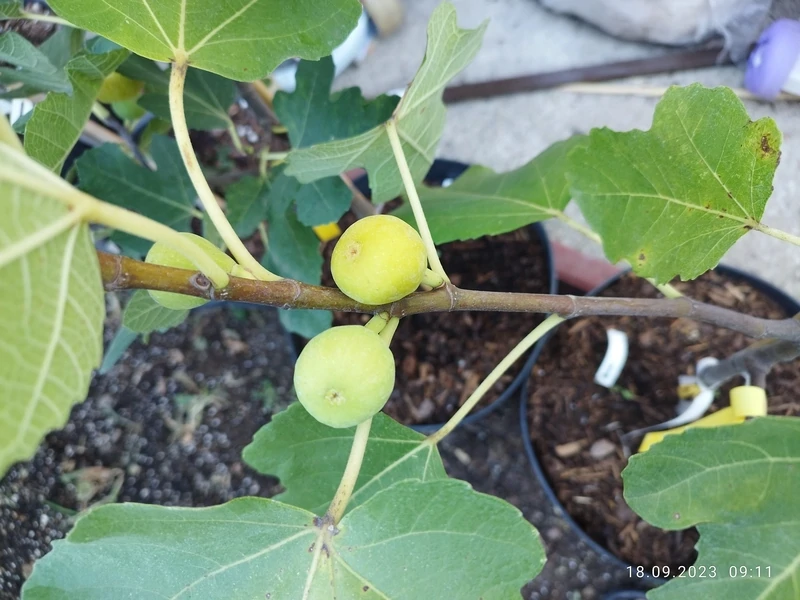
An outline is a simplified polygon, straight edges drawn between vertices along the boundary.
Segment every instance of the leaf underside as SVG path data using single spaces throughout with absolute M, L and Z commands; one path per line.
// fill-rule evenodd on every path
M 157 166 L 157 171 L 151 171 L 125 154 L 118 145 L 107 144 L 84 153 L 76 163 L 80 188 L 93 196 L 144 215 L 179 231 L 189 231 L 194 213 L 196 194 L 181 159 L 177 144 L 174 139 L 163 136 L 154 136 L 151 145 L 151 155 Z M 111 237 L 127 254 L 139 257 L 146 254 L 153 242 L 122 232 L 115 232 Z
M 85 49 L 76 54 L 66 65 L 66 72 L 72 88 L 71 94 L 50 92 L 44 100 L 36 105 L 25 127 L 24 145 L 27 154 L 58 174 L 72 149 L 78 140 L 89 117 L 98 92 L 104 78 L 115 70 L 129 54 L 126 50 L 118 49 L 105 52 L 95 52 L 91 49 Z
M 0 143 L 0 211 L 4 215 L 0 222 L 0 477 L 13 462 L 31 457 L 45 434 L 65 424 L 73 404 L 86 398 L 92 369 L 99 364 L 102 354 L 102 331 L 105 308 L 99 266 L 88 226 L 59 201 L 7 178 L 24 172 L 26 177 L 41 179 L 49 174 L 36 164 L 29 173 L 30 159 Z M 64 184 L 58 180 L 52 185 Z
M 137 290 L 131 297 L 123 313 L 122 325 L 129 330 L 141 334 L 146 334 L 156 331 L 164 331 L 178 325 L 184 321 L 189 314 L 189 310 L 175 310 L 164 307 L 157 303 L 146 290 Z
M 394 117 L 405 155 L 415 183 L 421 181 L 431 165 L 445 123 L 445 108 L 441 98 L 445 85 L 469 63 L 480 47 L 486 23 L 473 30 L 458 29 L 455 10 L 451 4 L 444 2 L 436 8 L 428 24 L 428 43 L 424 60 L 411 84 L 395 110 Z M 368 173 L 372 199 L 376 203 L 389 201 L 402 193 L 403 186 L 384 124 L 357 136 L 293 150 L 288 157 L 287 174 L 297 177 L 303 183 L 336 175 L 356 167 L 364 167 Z

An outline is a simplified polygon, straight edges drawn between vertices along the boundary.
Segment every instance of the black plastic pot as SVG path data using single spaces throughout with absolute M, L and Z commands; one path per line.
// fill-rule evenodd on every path
M 511 398 L 527 378 L 540 350 L 541 345 L 537 344 L 528 356 L 523 367 L 520 372 L 503 392 L 489 405 L 471 414 L 462 421 L 460 425 L 467 425 L 474 424 L 501 407 Z M 464 163 L 443 159 L 436 159 L 425 178 L 427 184 L 440 185 L 453 181 L 470 166 Z M 550 295 L 557 293 L 557 280 L 550 243 L 544 228 L 538 222 L 529 226 L 541 242 L 544 250 L 549 276 L 548 287 Z M 425 434 L 433 433 L 442 427 L 444 423 L 426 424 L 410 425 L 412 429 Z M 368 177 L 364 175 L 353 182 L 365 196 L 369 197 Z
M 611 563 L 624 570 L 633 566 L 612 553 L 606 548 L 591 538 L 569 514 L 559 500 L 540 462 L 531 440 L 527 417 L 528 413 L 529 377 L 523 384 L 520 392 L 519 413 L 522 440 L 533 471 L 546 495 L 575 533 L 584 543 Z M 786 310 L 788 317 L 800 312 L 800 303 L 789 295 L 764 280 L 734 268 L 721 265 L 714 270 L 723 275 L 746 282 L 769 297 Z M 589 292 L 585 296 L 596 296 L 614 284 L 630 271 L 621 272 Z M 526 365 L 525 372 L 529 374 L 533 366 L 533 360 L 539 356 L 550 338 L 554 335 L 558 328 L 554 328 L 542 339 L 536 349 L 530 365 Z M 607 595 L 608 600 L 622 600 L 628 598 L 644 598 L 641 592 L 624 590 Z M 651 586 L 662 585 L 666 580 L 646 576 L 640 580 Z

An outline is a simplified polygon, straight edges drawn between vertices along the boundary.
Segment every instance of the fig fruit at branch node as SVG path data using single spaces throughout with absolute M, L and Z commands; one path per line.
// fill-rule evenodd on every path
M 157 242 L 151 248 L 146 257 L 146 262 L 158 265 L 191 270 L 197 270 L 197 266 L 188 258 L 173 248 L 161 242 Z M 163 307 L 175 310 L 185 310 L 195 308 L 209 301 L 205 299 L 171 292 L 148 290 L 152 298 Z M 237 264 L 233 258 L 223 252 L 212 243 L 206 239 L 191 233 L 181 233 L 180 235 L 195 244 L 206 254 L 213 259 L 216 264 L 228 273 L 232 272 Z
M 331 270 L 333 278 L 340 290 L 349 297 L 364 304 L 379 305 L 396 301 L 415 291 L 419 286 L 427 269 L 427 257 L 424 243 L 415 229 L 403 221 L 391 215 L 375 215 L 358 220 L 345 231 L 336 244 L 331 259 Z
M 305 346 L 295 365 L 294 384 L 296 395 L 303 406 L 317 421 L 334 428 L 345 428 L 355 426 L 371 417 L 382 409 L 391 394 L 395 380 L 395 365 L 393 356 L 386 342 L 376 333 L 362 326 L 352 325 L 331 328 L 317 335 Z

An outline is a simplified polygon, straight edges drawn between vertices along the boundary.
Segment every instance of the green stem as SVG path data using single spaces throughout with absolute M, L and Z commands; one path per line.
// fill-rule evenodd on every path
M 512 350 L 492 371 L 481 383 L 461 407 L 442 428 L 427 438 L 427 443 L 436 444 L 454 430 L 458 425 L 469 413 L 485 394 L 508 369 L 534 344 L 549 331 L 566 319 L 556 315 L 551 315 L 520 341 Z
M 404 154 L 398 132 L 395 118 L 391 118 L 385 125 L 388 136 L 394 155 L 419 232 L 425 246 L 429 264 L 432 271 L 441 276 L 444 280 L 450 282 L 440 261 L 413 179 Z
M 110 119 L 110 112 L 103 105 L 96 101 L 92 104 L 91 113 L 98 118 L 103 122 L 104 122 Z
M 16 151 L 24 152 L 24 148 L 22 143 L 8 120 L 4 115 L 0 115 L 0 143 L 6 144 Z
M 354 490 L 361 467 L 369 436 L 372 419 L 371 417 L 357 426 L 346 467 L 338 488 L 326 514 L 334 525 L 338 524 L 345 512 L 347 505 Z
M 387 312 L 383 312 L 373 316 L 373 317 L 363 326 L 379 335 L 385 327 L 389 320 L 389 316 Z
M 560 211 L 554 214 L 555 218 L 592 241 L 602 246 L 602 240 L 601 236 L 586 226 Z
M 381 338 L 385 341 L 387 345 L 390 345 L 392 338 L 398 327 L 400 319 L 397 317 L 391 317 L 386 324 L 379 334 Z M 383 313 L 387 314 L 388 317 L 388 313 Z
M 800 246 L 800 236 L 793 235 L 777 229 L 772 228 L 766 225 L 759 223 L 753 224 L 753 229 L 760 232 L 775 238 L 795 245 Z
M 259 223 L 258 228 L 259 236 L 262 243 L 264 250 L 265 255 L 268 250 L 269 240 L 267 230 L 265 225 L 263 221 Z
M 289 153 L 287 152 L 273 152 L 266 150 L 260 154 L 260 159 L 267 162 L 272 161 L 284 161 L 288 157 Z
M 168 226 L 123 208 L 103 202 L 73 187 L 59 177 L 10 145 L 0 144 L 0 181 L 4 181 L 41 194 L 58 201 L 69 207 L 81 220 L 101 224 L 151 241 L 164 243 L 187 257 L 213 284 L 215 288 L 222 289 L 228 286 L 229 276 L 214 260 L 195 244 Z
M 650 283 L 660 292 L 667 298 L 673 299 L 682 297 L 684 295 L 670 284 L 657 284 L 653 278 L 647 278 L 647 281 Z
M 445 283 L 443 278 L 438 274 L 427 268 L 421 283 L 430 287 L 434 289 L 439 287 Z
M 53 15 L 39 14 L 25 11 L 24 10 L 19 18 L 21 19 L 45 22 L 71 27 L 75 27 L 72 23 L 60 17 Z
M 120 207 L 99 201 L 87 204 L 83 212 L 85 220 L 103 224 L 109 227 L 156 242 L 163 243 L 188 258 L 213 284 L 216 289 L 223 289 L 227 287 L 230 279 L 228 273 L 221 267 L 203 250 L 184 236 L 166 225 Z
M 241 138 L 238 133 L 235 124 L 232 119 L 228 119 L 227 130 L 235 149 L 241 154 L 244 155 L 246 154 Z
M 263 267 L 249 252 L 225 216 L 204 176 L 193 149 L 185 117 L 183 96 L 185 80 L 188 65 L 185 57 L 176 57 L 176 62 L 172 65 L 169 87 L 169 102 L 171 119 L 176 140 L 185 166 L 203 207 L 228 248 L 236 260 L 260 280 L 273 281 L 282 279 Z

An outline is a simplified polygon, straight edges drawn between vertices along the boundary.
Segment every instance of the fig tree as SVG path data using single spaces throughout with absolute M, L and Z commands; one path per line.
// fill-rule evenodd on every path
M 317 335 L 305 346 L 295 365 L 294 384 L 296 395 L 307 411 L 320 422 L 333 428 L 343 428 L 355 426 L 379 412 L 388 399 L 394 386 L 395 376 L 395 366 L 393 356 L 387 344 L 377 333 L 362 326 L 352 325 L 331 328 Z
M 373 215 L 357 221 L 347 229 L 337 242 L 332 255 L 331 264 L 332 275 L 339 289 L 352 299 L 366 304 L 377 305 L 393 302 L 406 296 L 418 288 L 427 269 L 426 251 L 422 240 L 415 229 L 400 219 L 390 215 Z

